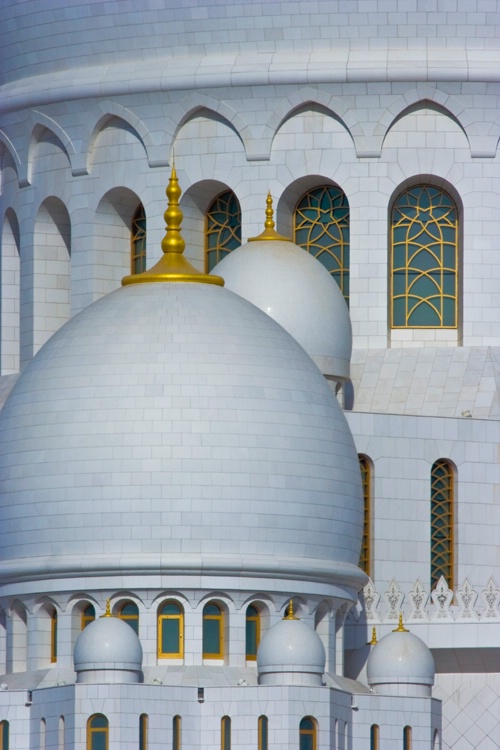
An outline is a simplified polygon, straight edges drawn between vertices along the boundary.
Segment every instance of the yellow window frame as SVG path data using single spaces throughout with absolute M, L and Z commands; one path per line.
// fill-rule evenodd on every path
M 184 658 L 184 613 L 180 604 L 174 600 L 169 600 L 162 603 L 158 616 L 157 627 L 157 654 L 158 658 L 165 659 L 169 658 L 172 659 L 176 658 L 180 659 Z M 163 653 L 162 648 L 162 622 L 165 620 L 177 620 L 179 623 L 179 647 L 177 653 Z M 172 604 L 179 608 L 179 614 L 161 614 L 161 610 L 169 604 Z
M 217 654 L 207 653 L 203 652 L 203 659 L 224 659 L 224 613 L 220 605 L 214 602 L 208 602 L 204 609 L 210 605 L 216 607 L 219 611 L 219 615 L 212 615 L 203 613 L 203 628 L 206 621 L 211 621 L 215 620 L 219 621 L 219 651 Z
M 107 718 L 102 714 L 95 714 L 88 718 L 87 725 L 87 750 L 93 750 L 93 737 L 95 734 L 104 733 L 105 735 L 105 750 L 108 750 L 109 744 L 109 722 Z M 102 727 L 92 727 L 92 722 L 97 718 L 103 718 L 106 722 L 106 726 Z

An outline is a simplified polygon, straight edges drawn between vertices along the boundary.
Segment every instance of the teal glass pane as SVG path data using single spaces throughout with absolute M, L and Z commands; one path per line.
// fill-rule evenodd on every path
M 180 619 L 163 619 L 161 622 L 161 631 L 162 637 L 161 650 L 163 654 L 176 654 L 180 652 Z
M 392 271 L 391 275 L 392 323 L 395 327 L 456 327 L 457 271 L 457 211 L 450 196 L 437 188 L 426 186 L 420 186 L 408 190 L 399 197 L 394 206 L 392 216 Z M 402 304 L 399 297 L 404 300 L 408 296 L 412 296 Z M 451 304 L 446 301 L 449 296 Z
M 313 730 L 314 728 L 314 724 L 312 720 L 308 718 L 305 718 L 301 720 L 300 725 L 300 729 L 303 730 Z
M 2 750 L 9 750 L 9 721 L 3 721 L 0 726 L 1 728 L 2 746 Z
M 173 602 L 169 602 L 163 606 L 161 610 L 161 614 L 167 615 L 179 615 L 181 614 L 181 610 L 179 606 L 175 603 Z
M 252 656 L 256 656 L 257 650 L 257 621 L 247 620 L 246 623 L 246 653 L 247 657 Z
M 222 721 L 222 729 L 223 735 L 222 750 L 231 750 L 231 721 L 229 717 L 224 717 Z
M 205 615 L 209 615 L 220 616 L 221 612 L 220 608 L 217 605 L 213 604 L 207 604 L 204 609 L 203 614 Z
M 139 612 L 138 611 L 138 606 L 133 603 L 126 603 L 122 608 L 120 612 L 121 616 L 138 616 Z
M 230 252 L 241 245 L 241 211 L 238 200 L 232 191 L 227 191 L 215 199 L 209 208 L 207 214 L 207 233 L 206 237 L 207 257 L 207 268 L 209 273 L 217 263 Z
M 314 750 L 314 739 L 312 734 L 304 734 L 300 733 L 300 750 Z
M 310 191 L 303 196 L 296 208 L 294 218 L 294 234 L 295 242 L 321 262 L 337 282 L 348 304 L 349 296 L 349 206 L 345 194 L 339 189 L 332 186 L 324 186 Z
M 213 620 L 205 619 L 203 623 L 203 653 L 206 655 L 220 655 L 220 632 L 221 624 L 220 620 L 216 619 Z
M 106 750 L 106 731 L 99 731 L 95 732 L 92 732 L 91 739 L 92 750 Z
M 181 746 L 180 743 L 180 725 L 181 727 L 180 721 L 181 721 L 179 716 L 175 716 L 173 719 L 173 723 L 172 727 L 173 731 L 173 740 L 172 744 L 173 746 L 173 750 L 179 750 Z
M 92 729 L 101 728 L 107 728 L 108 726 L 108 721 L 105 716 L 101 715 L 96 715 L 91 721 L 91 727 Z
M 55 659 L 57 658 L 58 640 L 58 623 L 57 612 L 54 612 L 52 619 L 52 658 Z
M 259 750 L 268 750 L 268 719 L 265 715 L 259 718 Z
M 83 613 L 84 617 L 91 617 L 95 618 L 95 609 L 93 605 L 88 605 L 85 609 Z

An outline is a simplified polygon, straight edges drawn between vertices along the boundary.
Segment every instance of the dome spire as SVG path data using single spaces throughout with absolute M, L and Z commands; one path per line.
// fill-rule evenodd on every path
M 213 284 L 223 286 L 225 281 L 219 276 L 206 274 L 197 270 L 183 255 L 185 244 L 180 227 L 183 217 L 179 204 L 181 192 L 174 164 L 166 191 L 168 202 L 168 206 L 164 214 L 166 225 L 166 233 L 161 244 L 163 255 L 160 259 L 152 268 L 141 273 L 127 276 L 122 279 L 122 285 L 157 282 L 189 282 Z
M 285 241 L 289 242 L 290 238 L 280 235 L 275 229 L 273 202 L 273 200 L 269 190 L 266 200 L 267 207 L 265 212 L 266 218 L 263 232 L 259 235 L 255 237 L 249 238 L 249 242 L 258 240 L 273 241 Z

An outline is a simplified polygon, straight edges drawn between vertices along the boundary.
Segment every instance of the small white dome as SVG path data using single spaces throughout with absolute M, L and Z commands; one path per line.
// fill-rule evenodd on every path
M 130 625 L 116 617 L 106 616 L 97 619 L 86 626 L 77 639 L 74 650 L 74 666 L 77 673 L 77 682 L 94 682 L 98 678 L 111 682 L 138 682 L 141 674 L 143 653 L 141 644 L 137 635 Z
M 230 253 L 211 271 L 224 278 L 226 288 L 246 299 L 265 312 L 290 333 L 316 363 L 323 374 L 334 379 L 344 380 L 349 378 L 352 346 L 352 332 L 348 308 L 337 284 L 322 264 L 306 251 L 289 241 L 257 239 L 247 243 Z
M 371 651 L 367 664 L 367 680 L 369 685 L 380 689 L 383 685 L 383 693 L 388 694 L 409 694 L 428 695 L 434 682 L 435 668 L 432 652 L 422 640 L 410 632 L 396 630 L 383 637 L 377 645 Z M 401 691 L 400 687 L 412 685 L 411 689 L 406 688 Z
M 257 665 L 260 684 L 300 684 L 321 685 L 325 667 L 325 650 L 321 640 L 315 631 L 298 619 L 283 619 L 268 630 L 260 642 L 257 654 Z

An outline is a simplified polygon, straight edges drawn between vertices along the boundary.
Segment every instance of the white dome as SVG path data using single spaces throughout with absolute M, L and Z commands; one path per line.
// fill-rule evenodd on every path
M 412 633 L 405 631 L 393 631 L 381 639 L 372 650 L 367 661 L 367 680 L 369 685 L 377 688 L 387 694 L 400 694 L 399 686 L 413 686 L 413 690 L 405 689 L 404 694 L 430 694 L 430 689 L 434 683 L 435 669 L 433 657 L 431 651 L 423 641 Z
M 77 673 L 77 682 L 91 682 L 98 678 L 103 679 L 103 673 L 109 672 L 109 681 L 139 682 L 143 652 L 138 636 L 132 628 L 125 622 L 116 617 L 110 616 L 105 616 L 97 619 L 87 625 L 79 635 L 74 648 L 74 666 Z
M 257 240 L 248 242 L 230 253 L 213 269 L 213 273 L 223 277 L 227 288 L 251 302 L 269 315 L 288 331 L 314 360 L 324 375 L 340 380 L 349 379 L 352 344 L 352 331 L 348 309 L 338 285 L 320 262 L 294 243 L 283 240 Z
M 257 665 L 260 684 L 290 684 L 294 683 L 307 684 L 321 684 L 325 666 L 325 650 L 322 642 L 317 633 L 299 619 L 283 619 L 272 627 L 263 636 L 257 652 Z
M 327 594 L 354 596 L 366 578 L 357 567 L 362 529 L 362 496 L 357 454 L 345 416 L 320 372 L 296 341 L 263 312 L 221 287 L 192 283 L 141 283 L 121 288 L 88 307 L 59 330 L 22 372 L 0 415 L 0 581 L 29 580 L 36 591 L 41 578 L 83 580 L 82 586 L 104 577 L 127 574 L 147 577 L 148 585 L 184 585 L 199 585 L 200 576 L 245 576 L 259 582 L 278 578 L 308 583 Z M 289 587 L 300 593 L 302 583 Z

